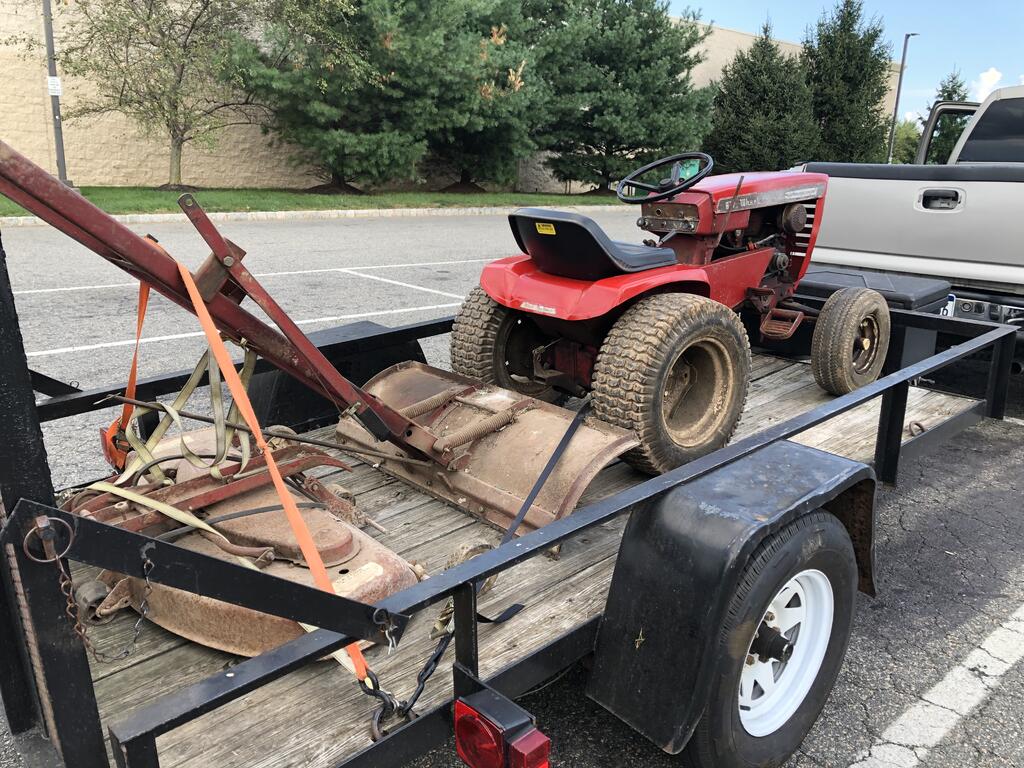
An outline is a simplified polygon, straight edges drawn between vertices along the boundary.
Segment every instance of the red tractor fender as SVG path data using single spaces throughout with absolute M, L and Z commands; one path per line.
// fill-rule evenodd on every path
M 740 254 L 701 266 L 675 265 L 630 273 L 625 273 L 595 281 L 581 281 L 541 272 L 527 254 L 500 259 L 485 266 L 480 277 L 481 288 L 496 302 L 506 307 L 528 313 L 571 321 L 587 320 L 604 316 L 624 304 L 649 293 L 670 290 L 707 296 L 734 309 L 746 299 L 746 288 L 760 283 L 772 254 L 772 249 L 766 248 Z

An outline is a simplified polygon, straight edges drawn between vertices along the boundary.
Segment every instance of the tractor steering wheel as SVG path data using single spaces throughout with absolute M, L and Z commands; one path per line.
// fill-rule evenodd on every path
M 619 183 L 616 190 L 617 197 L 621 202 L 633 204 L 662 201 L 692 187 L 709 174 L 714 166 L 714 159 L 704 152 L 687 152 L 660 159 L 634 170 Z M 670 176 L 654 184 L 637 180 L 651 171 L 671 164 Z M 683 163 L 687 160 L 699 160 L 703 165 L 694 176 L 682 179 Z M 635 193 L 631 196 L 625 194 L 625 188 L 631 188 Z M 647 194 L 635 195 L 636 190 L 642 190 Z

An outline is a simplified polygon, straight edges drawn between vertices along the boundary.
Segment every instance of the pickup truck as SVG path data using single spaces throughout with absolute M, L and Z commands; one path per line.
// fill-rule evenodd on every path
M 992 320 L 1020 326 L 1016 357 L 1024 358 L 1024 125 L 1024 85 L 995 90 L 983 103 L 936 102 L 929 115 L 914 164 L 899 165 L 810 162 L 799 169 L 829 174 L 830 180 L 821 225 L 814 252 L 814 262 L 878 271 L 933 276 L 950 281 L 953 290 L 944 313 L 967 318 Z M 963 130 L 947 158 L 950 137 L 961 125 Z

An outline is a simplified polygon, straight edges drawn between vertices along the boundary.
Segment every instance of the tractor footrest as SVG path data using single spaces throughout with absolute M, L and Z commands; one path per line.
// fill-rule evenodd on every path
M 795 332 L 805 318 L 804 312 L 797 310 L 791 310 L 775 307 L 763 318 L 760 327 L 760 332 L 763 337 L 775 340 L 782 340 L 789 339 Z

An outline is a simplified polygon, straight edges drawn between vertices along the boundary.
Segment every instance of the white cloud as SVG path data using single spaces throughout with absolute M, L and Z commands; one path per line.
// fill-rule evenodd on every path
M 994 67 L 990 68 L 979 74 L 977 79 L 971 81 L 971 98 L 976 101 L 982 101 L 986 98 L 1000 85 L 1003 75 L 999 70 Z

